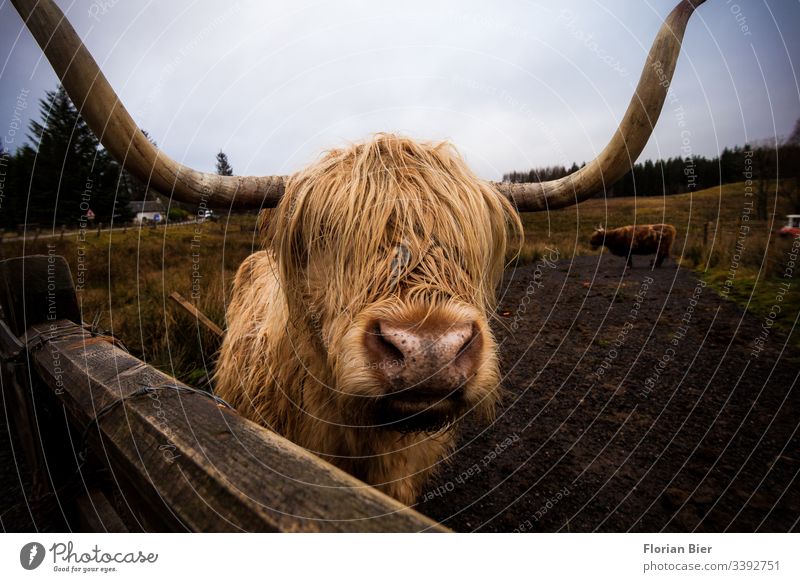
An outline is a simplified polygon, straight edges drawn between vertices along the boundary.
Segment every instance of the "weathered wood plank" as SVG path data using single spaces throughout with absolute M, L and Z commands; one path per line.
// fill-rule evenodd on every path
M 102 491 L 96 488 L 91 488 L 84 494 L 77 497 L 75 502 L 84 525 L 85 530 L 91 532 L 124 533 L 129 531 L 127 527 L 124 523 L 111 503 Z
M 70 321 L 60 321 L 55 324 L 39 324 L 28 331 L 29 342 L 42 347 L 30 351 L 33 369 L 58 395 L 76 426 L 87 430 L 88 441 L 94 454 L 111 470 L 116 481 L 132 486 L 143 503 L 129 503 L 135 514 L 144 504 L 153 511 L 140 520 L 144 528 L 184 529 L 198 531 L 444 531 L 443 527 L 325 462 L 287 440 L 243 418 L 230 409 L 180 383 Z

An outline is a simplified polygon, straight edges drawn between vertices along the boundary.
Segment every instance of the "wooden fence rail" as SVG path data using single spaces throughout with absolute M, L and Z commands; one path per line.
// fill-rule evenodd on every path
M 67 517 L 76 515 L 85 529 L 153 531 L 445 531 L 443 527 L 268 430 L 245 419 L 212 395 L 192 388 L 132 356 L 113 340 L 74 320 L 77 307 L 68 268 L 62 257 L 38 257 L 0 261 L 0 275 L 7 282 L 0 292 L 0 355 L 4 360 L 2 386 L 6 401 L 20 410 L 17 426 L 22 452 L 34 472 L 35 493 L 55 499 L 55 504 Z M 50 292 L 59 299 L 51 304 Z

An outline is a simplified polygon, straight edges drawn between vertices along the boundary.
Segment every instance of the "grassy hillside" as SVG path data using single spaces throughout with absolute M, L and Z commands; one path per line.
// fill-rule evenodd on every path
M 126 232 L 100 233 L 90 231 L 82 243 L 74 236 L 23 242 L 6 242 L 0 246 L 0 253 L 7 257 L 48 252 L 48 244 L 55 245 L 55 252 L 67 257 L 74 275 L 85 273 L 84 287 L 80 294 L 86 322 L 99 317 L 100 326 L 120 337 L 132 353 L 190 383 L 202 384 L 211 367 L 218 340 L 172 304 L 168 297 L 174 290 L 191 299 L 202 311 L 222 326 L 226 299 L 237 265 L 258 246 L 254 238 L 255 216 L 237 216 L 228 221 L 198 225 L 191 224 L 157 229 L 128 228 Z M 525 215 L 526 241 L 520 260 L 533 261 L 547 246 L 559 248 L 562 258 L 592 253 L 587 240 L 598 222 L 610 227 L 636 223 L 671 222 L 679 232 L 673 255 L 687 268 L 695 269 L 719 290 L 730 272 L 745 199 L 741 183 L 690 194 L 665 197 L 590 200 L 578 206 L 558 211 Z M 787 252 L 792 242 L 771 235 L 789 210 L 781 199 L 774 210 L 777 223 L 751 221 L 729 297 L 757 314 L 766 317 L 775 301 L 786 265 Z M 796 276 L 782 301 L 776 324 L 788 328 L 800 310 L 800 291 L 794 288 Z M 648 259 L 640 256 L 636 266 L 644 268 Z
M 190 300 L 219 325 L 223 325 L 225 304 L 236 268 L 254 248 L 255 216 L 234 216 L 230 221 L 208 222 L 202 225 L 188 224 L 155 229 L 131 227 L 124 231 L 104 232 L 88 231 L 83 242 L 76 235 L 25 242 L 5 242 L 0 248 L 5 257 L 48 253 L 48 245 L 55 245 L 55 252 L 68 259 L 76 284 L 81 271 L 85 277 L 83 290 L 78 293 L 83 309 L 83 320 L 90 322 L 98 316 L 101 327 L 119 337 L 133 354 L 185 381 L 198 385 L 205 381 L 206 373 L 212 370 L 213 356 L 218 347 L 218 340 L 173 304 L 168 296 L 175 290 Z
M 697 245 L 702 247 L 704 226 L 708 222 L 708 249 L 712 254 L 726 246 L 726 237 L 737 233 L 746 200 L 751 200 L 744 196 L 744 184 L 729 184 L 724 186 L 681 195 L 600 199 L 593 199 L 576 206 L 550 212 L 530 213 L 523 216 L 527 239 L 526 254 L 546 245 L 555 245 L 564 252 L 580 254 L 592 252 L 588 244 L 588 239 L 596 225 L 603 224 L 610 228 L 632 224 L 668 223 L 674 225 L 678 232 L 676 254 L 699 259 Z M 768 222 L 751 220 L 751 237 L 763 246 L 771 229 Z M 789 205 L 783 198 L 779 198 L 774 206 L 775 228 L 784 223 L 784 215 L 790 211 Z

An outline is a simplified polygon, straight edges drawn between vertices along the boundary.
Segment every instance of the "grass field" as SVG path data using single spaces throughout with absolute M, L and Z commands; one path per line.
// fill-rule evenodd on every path
M 214 223 L 178 225 L 167 229 L 133 228 L 98 234 L 90 230 L 81 242 L 74 236 L 33 241 L 3 243 L 0 250 L 5 257 L 47 253 L 49 244 L 69 261 L 74 276 L 84 267 L 85 280 L 80 296 L 86 322 L 99 318 L 100 326 L 118 336 L 135 355 L 189 383 L 202 385 L 213 366 L 213 358 L 220 342 L 167 299 L 174 290 L 190 299 L 213 320 L 223 326 L 225 306 L 233 276 L 239 263 L 259 245 L 254 237 L 255 216 L 236 216 Z M 800 311 L 800 297 L 795 278 L 783 279 L 792 242 L 774 235 L 789 209 L 781 198 L 770 208 L 775 222 L 749 220 L 750 231 L 739 241 L 742 246 L 738 262 L 733 260 L 746 200 L 743 184 L 733 184 L 696 193 L 664 197 L 597 199 L 560 211 L 525 215 L 526 241 L 519 260 L 526 262 L 537 259 L 548 246 L 558 248 L 563 259 L 593 252 L 587 242 L 595 225 L 602 223 L 609 227 L 664 222 L 673 224 L 679 233 L 672 252 L 685 268 L 695 269 L 712 286 L 721 291 L 735 264 L 729 298 L 761 317 L 769 315 L 784 282 L 792 283 L 781 297 L 781 311 L 775 316 L 775 325 L 789 329 Z M 648 258 L 637 257 L 637 268 L 645 268 Z M 800 346 L 795 333 L 791 344 Z
M 84 277 L 83 290 L 79 291 L 84 321 L 91 322 L 98 316 L 100 326 L 120 338 L 133 354 L 187 382 L 197 385 L 204 384 L 207 374 L 213 370 L 213 357 L 219 346 L 218 339 L 175 305 L 168 297 L 175 290 L 194 303 L 216 323 L 223 326 L 225 304 L 236 268 L 254 248 L 255 216 L 233 216 L 230 220 L 171 226 L 167 228 L 131 227 L 98 234 L 94 231 L 87 231 L 84 241 L 74 235 L 34 241 L 4 243 L 0 248 L 5 257 L 48 253 L 48 245 L 55 245 L 55 252 L 68 259 L 76 284 L 81 271 Z
M 690 260 L 694 268 L 712 256 L 712 263 L 725 258 L 724 253 L 730 239 L 735 241 L 746 203 L 749 199 L 745 196 L 744 184 L 731 184 L 720 187 L 681 195 L 589 200 L 579 205 L 547 213 L 532 213 L 523 216 L 527 239 L 524 255 L 534 255 L 546 245 L 555 246 L 569 255 L 593 253 L 587 241 L 598 223 L 610 228 L 632 224 L 668 223 L 675 226 L 678 234 L 674 254 Z M 748 260 L 756 258 L 756 263 L 748 262 L 748 266 L 758 266 L 769 234 L 783 224 L 785 214 L 790 211 L 788 203 L 779 197 L 771 209 L 776 223 L 755 220 L 752 212 L 747 245 L 752 250 L 747 253 Z M 703 245 L 705 224 L 708 224 L 707 245 Z

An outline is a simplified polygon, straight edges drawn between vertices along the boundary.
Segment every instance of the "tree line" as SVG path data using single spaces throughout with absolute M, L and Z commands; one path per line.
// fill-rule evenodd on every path
M 12 229 L 21 224 L 37 225 L 44 229 L 66 226 L 73 227 L 86 222 L 90 216 L 97 223 L 108 224 L 130 222 L 134 216 L 129 202 L 151 199 L 155 196 L 143 183 L 123 169 L 119 163 L 111 157 L 79 114 L 63 88 L 60 86 L 39 101 L 39 119 L 30 120 L 27 137 L 29 141 L 13 152 L 0 148 L 0 228 Z M 221 151 L 217 154 L 217 170 L 219 174 L 232 175 L 233 171 L 226 154 Z
M 709 158 L 697 155 L 685 158 L 678 157 L 634 163 L 632 170 L 616 182 L 606 188 L 606 197 L 638 196 L 658 196 L 678 194 L 719 186 L 724 184 L 753 181 L 755 193 L 760 206 L 759 215 L 766 213 L 766 202 L 770 191 L 774 192 L 774 182 L 779 179 L 778 192 L 791 200 L 796 211 L 800 213 L 800 190 L 797 185 L 800 174 L 800 120 L 798 120 L 789 136 L 778 143 L 760 142 L 739 147 L 725 148 L 719 156 Z M 558 179 L 576 171 L 580 167 L 574 162 L 570 168 L 563 166 L 551 166 L 531 169 L 527 171 L 513 171 L 503 175 L 503 182 L 540 182 Z

